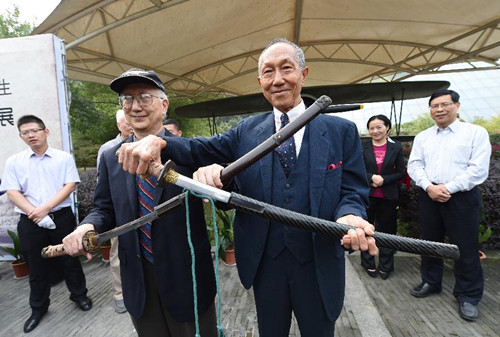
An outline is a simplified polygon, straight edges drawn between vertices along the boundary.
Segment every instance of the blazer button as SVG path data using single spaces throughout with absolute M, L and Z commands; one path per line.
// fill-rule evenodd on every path
M 291 188 L 291 184 L 289 183 L 288 183 L 285 185 L 286 189 L 290 189 Z
M 137 256 L 136 254 L 136 258 L 139 262 L 141 260 L 141 256 L 138 254 Z
M 286 197 L 288 198 L 285 198 L 285 203 L 288 203 L 286 204 L 290 203 L 290 198 Z

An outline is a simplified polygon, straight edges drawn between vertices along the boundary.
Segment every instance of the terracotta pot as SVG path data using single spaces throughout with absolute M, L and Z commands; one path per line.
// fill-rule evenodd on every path
M 25 278 L 29 276 L 29 269 L 27 263 L 24 261 L 17 260 L 11 262 L 11 265 L 14 271 L 14 278 L 16 279 L 20 279 Z
M 230 266 L 234 266 L 236 265 L 235 254 L 234 249 L 226 249 L 226 254 L 224 262 L 224 264 Z
M 102 261 L 107 262 L 109 262 L 110 258 L 110 252 L 111 246 L 101 246 L 100 249 L 101 249 L 102 257 Z
M 486 254 L 482 251 L 479 251 L 479 256 L 480 260 L 484 260 L 486 258 Z

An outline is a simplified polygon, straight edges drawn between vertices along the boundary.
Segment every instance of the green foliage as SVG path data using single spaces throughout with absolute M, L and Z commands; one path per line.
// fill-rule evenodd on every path
M 219 241 L 219 256 L 223 259 L 225 259 L 225 253 L 226 249 L 234 249 L 234 242 L 233 225 L 235 213 L 234 209 L 226 211 L 216 208 L 216 218 L 218 231 Z M 214 227 L 212 221 L 212 217 L 210 207 L 205 205 L 205 216 L 207 224 L 207 228 L 211 245 L 215 247 Z
M 491 228 L 485 226 L 481 224 L 480 226 L 479 224 L 479 230 L 478 228 L 479 234 L 478 241 L 479 243 L 483 243 L 487 241 L 491 236 L 492 235 L 492 231 Z
M 11 238 L 13 243 L 13 247 L 0 247 L 0 251 L 1 250 L 13 256 L 16 260 L 17 261 L 24 261 L 24 257 L 23 256 L 20 247 L 20 241 L 17 233 L 10 230 L 7 230 L 8 234 Z
M 415 135 L 424 130 L 434 125 L 435 124 L 433 120 L 430 116 L 429 113 L 424 113 L 426 114 L 422 114 L 414 120 L 410 122 L 405 123 L 401 125 L 401 130 L 400 134 L 403 135 Z
M 118 131 L 116 127 L 116 112 L 119 108 L 117 95 L 106 86 L 102 84 L 76 81 L 70 81 L 69 85 L 72 96 L 70 111 L 70 119 L 73 133 L 89 139 L 94 144 L 101 144 L 117 136 Z
M 119 108 L 117 95 L 106 86 L 101 84 L 76 81 L 70 81 L 69 85 L 72 96 L 70 111 L 70 120 L 72 128 L 72 135 L 77 167 L 96 167 L 97 152 L 102 144 L 115 137 L 119 131 L 116 126 L 116 112 Z
M 97 169 L 91 169 L 79 173 L 81 181 L 77 188 L 78 212 L 78 221 L 82 222 L 84 218 L 88 215 L 94 206 L 93 199 L 96 186 L 97 182 Z
M 234 244 L 233 223 L 235 214 L 234 210 L 224 211 L 220 209 L 216 209 L 217 216 L 220 221 L 218 221 L 218 228 L 221 241 L 221 246 L 224 250 L 230 248 L 234 248 Z
M 492 138 L 492 144 L 493 143 L 497 144 L 500 139 L 500 113 L 496 116 L 494 116 L 487 120 L 481 117 L 477 117 L 471 122 L 474 124 L 480 125 L 484 127 L 488 132 Z M 495 139 L 495 143 L 493 140 L 494 139 Z
M 22 22 L 20 20 L 20 14 L 19 9 L 17 5 L 13 5 L 13 9 L 8 9 L 5 14 L 0 15 L 0 38 L 9 38 L 27 36 L 31 34 L 35 27 L 34 23 Z

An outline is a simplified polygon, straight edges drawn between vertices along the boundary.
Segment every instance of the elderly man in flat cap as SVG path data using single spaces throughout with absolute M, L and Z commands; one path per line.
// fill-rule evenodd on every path
M 119 237 L 119 254 L 124 302 L 139 336 L 158 336 L 193 337 L 196 330 L 194 319 L 193 289 L 191 271 L 191 258 L 187 237 L 185 209 L 180 209 Z M 63 240 L 65 250 L 73 255 L 82 253 L 82 237 L 85 232 L 92 230 L 103 232 L 131 221 L 150 212 L 157 205 L 181 193 L 181 189 L 173 185 L 158 188 L 154 177 L 142 178 L 124 171 L 115 154 L 121 143 L 102 153 L 99 165 L 99 178 L 95 193 L 95 207 L 78 228 Z M 132 68 L 111 82 L 110 88 L 119 94 L 119 100 L 127 119 L 135 134 L 124 142 L 139 140 L 149 135 L 172 136 L 162 125 L 169 103 L 163 83 L 155 72 Z M 217 336 L 217 331 L 214 306 L 215 281 L 208 237 L 201 202 L 195 199 L 189 204 L 191 232 L 195 255 L 199 325 L 201 336 Z M 183 174 L 191 176 L 192 172 L 185 168 L 176 167 Z

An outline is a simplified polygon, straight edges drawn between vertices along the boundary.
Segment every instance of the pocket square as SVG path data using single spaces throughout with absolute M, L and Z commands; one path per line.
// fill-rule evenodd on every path
M 327 168 L 327 171 L 336 169 L 337 168 L 341 166 L 342 165 L 342 161 L 340 161 L 336 164 L 332 164 L 334 163 L 330 164 Z

